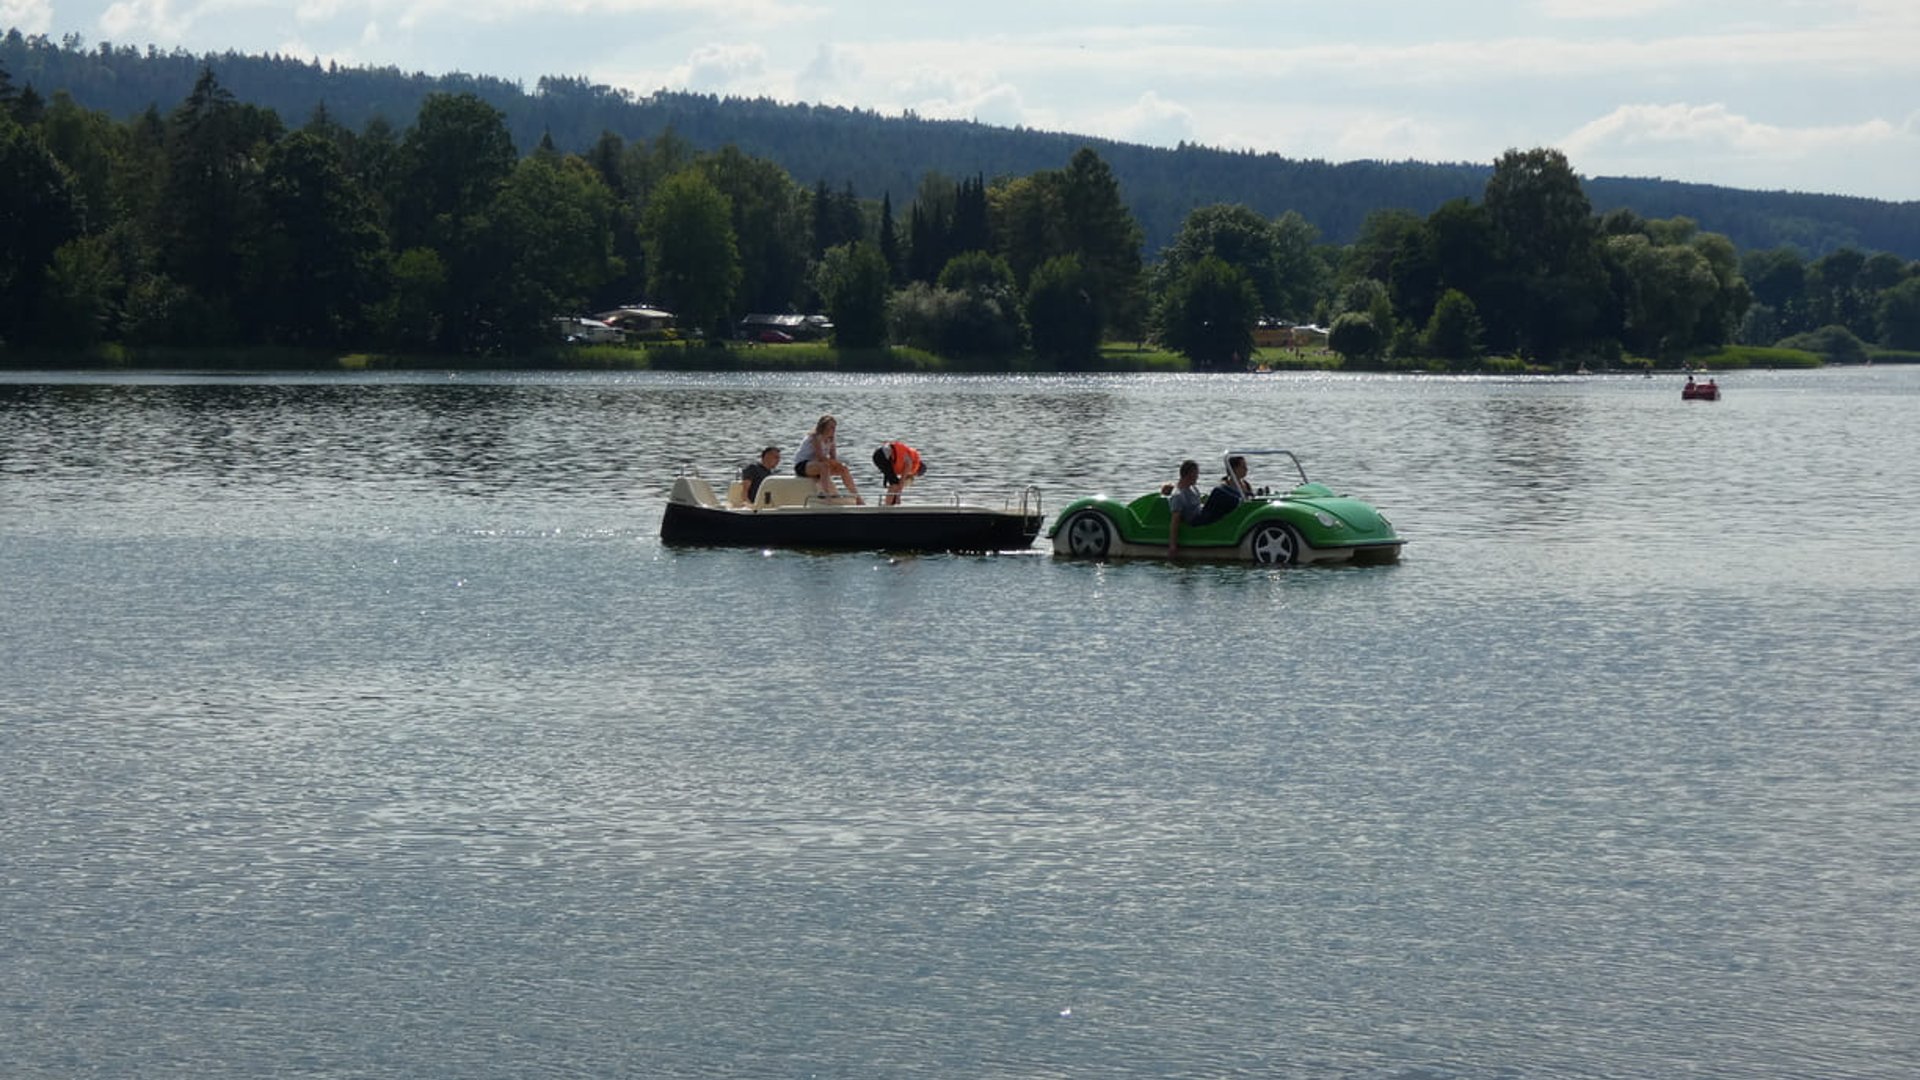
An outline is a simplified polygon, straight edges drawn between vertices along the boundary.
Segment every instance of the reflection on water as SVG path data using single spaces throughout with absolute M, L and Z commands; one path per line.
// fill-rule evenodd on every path
M 8 1075 L 481 1077 L 663 1075 L 1905 1076 L 1914 1058 L 1920 739 L 1913 727 L 1920 473 L 1910 416 L 1920 371 L 1730 375 L 1722 403 L 1684 406 L 1667 380 L 1352 377 L 440 376 L 280 379 L 0 376 L 0 994 Z M 1413 541 L 1399 567 L 1303 571 L 975 556 L 668 549 L 657 543 L 660 500 L 682 462 L 718 475 L 768 441 L 790 447 L 821 411 L 836 412 L 855 463 L 871 440 L 908 438 L 933 464 L 925 497 L 1041 484 L 1052 508 L 1088 489 L 1134 493 L 1232 445 L 1294 448 L 1313 477 L 1382 505 Z

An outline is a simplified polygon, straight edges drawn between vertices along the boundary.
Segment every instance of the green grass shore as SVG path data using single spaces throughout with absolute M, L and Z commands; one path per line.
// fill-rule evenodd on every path
M 635 371 L 652 370 L 724 372 L 837 371 L 871 373 L 1183 373 L 1195 370 L 1184 356 L 1143 344 L 1113 342 L 1102 347 L 1097 365 L 1086 369 L 1064 369 L 1042 363 L 1029 354 L 984 358 L 946 358 L 915 348 L 841 349 L 826 344 L 628 345 L 554 345 L 511 356 L 355 352 L 281 347 L 136 347 L 104 345 L 81 351 L 0 350 L 0 369 L 157 370 L 227 372 L 469 370 Z M 1543 365 L 1512 357 L 1487 357 L 1465 367 L 1423 358 L 1395 358 L 1378 365 L 1359 366 L 1326 349 L 1268 350 L 1255 354 L 1254 363 L 1270 371 L 1379 371 L 1445 374 L 1563 374 L 1580 369 L 1616 372 L 1816 368 L 1824 365 L 1818 354 L 1794 349 L 1729 346 L 1662 361 L 1633 356 L 1609 363 Z M 1920 353 L 1872 349 L 1869 360 L 1876 363 L 1920 363 Z

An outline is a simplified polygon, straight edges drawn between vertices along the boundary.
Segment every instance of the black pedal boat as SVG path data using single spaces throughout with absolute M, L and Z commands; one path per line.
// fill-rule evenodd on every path
M 855 503 L 847 496 L 823 497 L 813 481 L 797 477 L 770 477 L 763 481 L 751 506 L 742 501 L 740 481 L 733 481 L 725 503 L 715 494 L 711 485 L 695 473 L 684 473 L 675 480 L 662 517 L 661 537 L 667 544 L 927 552 L 984 552 L 1029 549 L 1045 522 L 1037 488 L 1029 487 L 1008 498 L 1003 508 L 952 502 Z

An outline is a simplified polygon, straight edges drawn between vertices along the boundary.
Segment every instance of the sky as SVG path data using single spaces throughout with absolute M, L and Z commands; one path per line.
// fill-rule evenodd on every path
M 935 4 L 891 0 L 0 0 L 0 26 L 84 42 L 282 55 L 439 74 L 456 71 L 518 79 L 530 90 L 541 75 L 578 76 L 645 95 L 661 88 L 845 106 L 1084 134 L 1165 147 L 1185 142 L 1311 159 L 1490 163 L 1509 148 L 1557 147 L 1581 175 L 1653 177 L 1752 188 L 1920 200 L 1920 0 L 1348 0 L 1310 4 L 1284 0 L 980 0 Z

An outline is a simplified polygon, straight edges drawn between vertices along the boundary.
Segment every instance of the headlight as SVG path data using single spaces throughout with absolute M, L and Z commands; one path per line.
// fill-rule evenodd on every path
M 1342 527 L 1344 523 L 1334 516 L 1324 511 L 1315 511 L 1315 517 L 1322 526 L 1329 529 L 1336 529 Z

